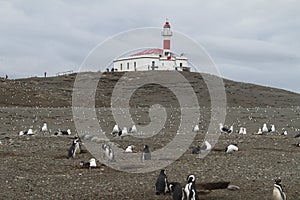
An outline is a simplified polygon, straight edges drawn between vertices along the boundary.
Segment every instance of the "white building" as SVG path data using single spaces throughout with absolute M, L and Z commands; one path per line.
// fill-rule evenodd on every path
M 163 39 L 163 49 L 147 49 L 129 56 L 116 59 L 113 62 L 113 66 L 114 70 L 119 71 L 137 71 L 158 70 L 173 70 L 186 71 L 190 71 L 190 68 L 188 64 L 188 59 L 183 56 L 177 56 L 170 51 L 172 33 L 170 29 L 170 25 L 168 21 L 166 21 L 163 27 L 162 33 Z

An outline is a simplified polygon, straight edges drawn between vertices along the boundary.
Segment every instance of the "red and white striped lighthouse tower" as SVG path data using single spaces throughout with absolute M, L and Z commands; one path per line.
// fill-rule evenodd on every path
M 171 30 L 170 29 L 171 27 L 167 19 L 165 23 L 166 24 L 164 24 L 162 32 L 163 40 L 163 44 L 164 56 L 170 56 L 171 52 L 170 53 L 170 48 L 171 44 L 170 41 L 172 34 Z

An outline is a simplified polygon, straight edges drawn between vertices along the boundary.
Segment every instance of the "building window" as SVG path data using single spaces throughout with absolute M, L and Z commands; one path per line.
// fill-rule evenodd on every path
M 134 69 L 136 72 L 136 62 L 134 62 Z
M 120 65 L 120 71 L 122 71 L 122 62 Z
M 127 63 L 127 70 L 129 70 L 129 63 Z

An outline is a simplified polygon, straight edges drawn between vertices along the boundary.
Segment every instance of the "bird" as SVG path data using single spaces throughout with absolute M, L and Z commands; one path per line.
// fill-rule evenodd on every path
M 243 133 L 244 135 L 248 132 L 246 132 L 246 128 L 243 128 Z
M 128 132 L 133 134 L 137 133 L 137 129 L 135 124 L 133 124 L 131 128 L 130 128 Z
M 269 131 L 266 124 L 263 124 L 262 132 L 265 133 L 267 133 Z
M 133 151 L 133 149 L 134 145 L 130 145 L 125 149 L 125 153 L 132 153 Z
M 300 143 L 297 143 L 293 145 L 297 146 L 295 147 L 300 147 Z
M 199 125 L 198 124 L 194 126 L 193 131 L 194 132 L 199 132 L 200 128 L 199 130 Z
M 169 190 L 171 191 L 172 199 L 173 200 L 182 200 L 183 198 L 183 194 L 182 185 L 180 183 L 176 182 L 173 182 L 169 183 Z
M 211 144 L 207 141 L 203 142 L 205 143 L 200 147 L 200 152 L 203 151 L 210 151 L 212 148 Z
M 165 171 L 163 168 L 160 172 L 159 176 L 157 178 L 155 185 L 156 191 L 156 195 L 164 194 L 165 195 L 168 190 L 168 184 L 167 177 L 165 173 Z
M 231 128 L 229 130 L 226 126 L 225 128 L 222 123 L 219 124 L 220 128 L 220 131 L 223 133 L 228 133 L 229 134 L 233 132 L 233 126 L 229 127 Z
M 267 131 L 272 133 L 275 132 L 275 125 L 272 124 L 270 129 Z
M 284 191 L 283 192 L 283 188 L 281 184 L 281 179 L 275 179 L 275 182 L 273 190 L 273 195 L 272 193 L 273 200 L 286 200 L 287 198 L 287 197 Z
M 47 127 L 47 123 L 44 123 L 41 129 L 41 131 L 45 133 L 46 132 L 48 131 Z
M 55 135 L 71 135 L 71 131 L 72 130 L 68 129 L 66 131 L 58 129 L 54 134 Z
M 113 150 L 110 145 L 106 144 L 102 144 L 102 148 L 104 151 L 104 157 L 109 161 L 114 162 L 116 161 L 115 158 Z
M 299 133 L 295 135 L 294 138 L 300 138 L 300 133 Z
M 187 184 L 185 186 L 184 190 L 186 198 L 186 199 L 191 200 L 199 200 L 199 197 L 196 190 L 196 185 L 195 183 L 196 179 L 195 175 L 189 175 L 187 178 Z
M 244 128 L 242 127 L 240 127 L 239 134 L 244 134 Z
M 117 124 L 114 125 L 114 126 L 111 134 L 114 135 L 118 135 L 120 131 L 120 130 Z
M 260 127 L 257 133 L 259 135 L 263 134 L 262 133 L 262 129 Z
M 25 132 L 21 131 L 20 130 L 19 135 L 24 135 L 24 133 Z
M 85 162 L 81 161 L 80 164 L 80 166 L 84 167 L 88 167 L 89 169 L 93 168 L 97 166 L 96 161 L 96 159 L 94 158 L 92 158 L 88 161 L 90 162 Z
M 32 129 L 31 128 L 29 129 L 23 133 L 25 134 L 23 135 L 33 135 L 34 134 Z M 19 132 L 19 134 L 20 134 L 20 133 Z
M 142 153 L 141 159 L 142 161 L 147 160 L 151 160 L 151 153 L 148 145 L 144 145 L 144 147 Z
M 227 153 L 231 153 L 235 151 L 238 151 L 238 146 L 235 144 L 231 144 L 227 146 L 225 152 Z
M 285 130 L 282 134 L 282 135 L 286 135 L 285 136 L 289 133 Z
M 75 136 L 77 137 L 74 137 L 71 147 L 69 149 L 68 154 L 68 158 L 75 158 L 75 156 L 78 151 L 79 148 L 80 150 L 79 140 L 80 142 L 79 137 Z

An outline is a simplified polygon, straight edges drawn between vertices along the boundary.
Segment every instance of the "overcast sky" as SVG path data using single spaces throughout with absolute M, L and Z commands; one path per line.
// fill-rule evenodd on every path
M 69 70 L 78 70 L 80 65 L 91 50 L 98 44 L 113 35 L 129 29 L 145 27 L 161 27 L 167 17 L 173 29 L 189 36 L 195 40 L 205 48 L 217 65 L 222 76 L 234 80 L 254 83 L 286 89 L 300 93 L 300 0 L 254 0 L 250 1 L 230 0 L 217 0 L 162 1 L 154 0 L 149 1 L 133 0 L 85 0 L 55 0 L 51 1 L 33 0 L 0 0 L 0 76 L 7 74 L 12 78 L 35 76 L 42 76 L 45 71 L 50 75 Z

